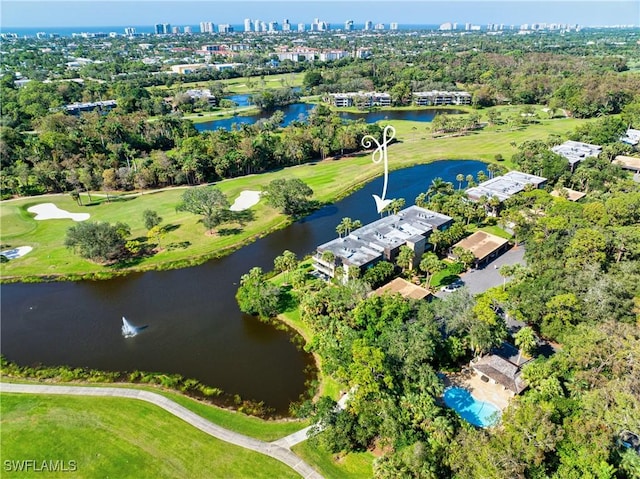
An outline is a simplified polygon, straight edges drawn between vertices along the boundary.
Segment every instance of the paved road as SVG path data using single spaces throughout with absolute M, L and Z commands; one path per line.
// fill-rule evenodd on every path
M 310 479 L 322 479 L 323 477 L 308 464 L 287 448 L 276 442 L 269 443 L 237 433 L 221 427 L 207 420 L 163 396 L 152 392 L 134 389 L 109 387 L 63 386 L 56 385 L 0 383 L 0 393 L 21 393 L 54 395 L 67 395 L 117 397 L 142 400 L 154 404 L 204 432 L 220 440 L 270 456 L 284 463 L 299 473 L 302 477 Z
M 460 276 L 471 293 L 475 295 L 483 292 L 493 287 L 502 285 L 505 280 L 499 273 L 500 267 L 504 265 L 525 264 L 524 257 L 525 245 L 513 246 L 509 251 L 508 251 L 494 260 L 482 269 L 471 270 Z M 441 299 L 449 293 L 439 291 L 435 295 Z
M 273 444 L 279 445 L 288 449 L 304 441 L 308 438 L 308 432 L 314 426 L 309 426 L 305 428 L 273 442 Z M 337 403 L 336 410 L 341 410 L 345 409 L 347 401 L 349 400 L 350 394 L 349 392 L 341 397 Z

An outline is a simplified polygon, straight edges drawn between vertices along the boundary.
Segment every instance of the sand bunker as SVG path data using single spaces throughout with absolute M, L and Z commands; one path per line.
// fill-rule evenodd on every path
M 10 260 L 18 258 L 30 252 L 33 248 L 30 246 L 23 246 L 12 249 L 1 251 L 0 254 Z
M 259 202 L 261 193 L 260 191 L 244 190 L 240 194 L 233 204 L 230 208 L 231 211 L 241 211 L 249 208 L 253 206 Z
M 36 214 L 34 220 L 63 219 L 71 219 L 74 221 L 84 221 L 90 218 L 90 214 L 86 213 L 72 213 L 61 209 L 52 203 L 45 203 L 30 207 L 27 211 Z

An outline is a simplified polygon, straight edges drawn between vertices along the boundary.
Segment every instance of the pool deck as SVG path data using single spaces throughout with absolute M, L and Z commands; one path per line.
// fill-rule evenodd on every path
M 478 375 L 473 372 L 470 368 L 465 368 L 460 373 L 454 374 L 446 374 L 444 381 L 445 387 L 454 386 L 460 387 L 469 391 L 477 400 L 490 402 L 496 406 L 503 411 L 508 405 L 513 396 L 510 392 L 506 391 L 503 387 L 497 384 L 487 383 L 483 382 Z

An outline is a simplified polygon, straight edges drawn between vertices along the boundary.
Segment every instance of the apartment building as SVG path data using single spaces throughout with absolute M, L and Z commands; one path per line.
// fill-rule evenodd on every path
M 516 171 L 511 171 L 502 176 L 497 176 L 481 183 L 477 186 L 466 189 L 466 194 L 468 198 L 474 201 L 480 200 L 483 196 L 488 198 L 495 197 L 501 202 L 522 191 L 530 184 L 536 189 L 543 188 L 547 179 L 543 177 Z
M 555 153 L 562 156 L 567 159 L 572 170 L 572 172 L 576 164 L 590 157 L 597 157 L 602 151 L 602 146 L 569 140 L 563 143 L 563 144 L 552 147 L 551 150 Z
M 438 91 L 434 90 L 427 92 L 417 92 L 413 93 L 414 103 L 419 106 L 433 106 L 456 105 L 469 105 L 473 101 L 470 93 L 463 91 L 458 92 Z
M 446 230 L 452 223 L 452 218 L 414 205 L 403 210 L 396 214 L 387 216 L 355 230 L 345 237 L 339 238 L 318 246 L 313 257 L 315 271 L 321 276 L 332 278 L 338 274 L 338 268 L 342 268 L 344 278 L 348 278 L 350 268 L 356 269 L 361 272 L 382 260 L 395 261 L 401 246 L 409 246 L 414 252 L 414 266 L 418 264 L 423 253 L 432 246 L 426 241 L 434 230 Z
M 389 93 L 383 92 L 348 92 L 346 93 L 333 93 L 328 95 L 328 99 L 335 107 L 348 107 L 356 105 L 365 107 L 380 106 L 391 106 L 391 97 Z

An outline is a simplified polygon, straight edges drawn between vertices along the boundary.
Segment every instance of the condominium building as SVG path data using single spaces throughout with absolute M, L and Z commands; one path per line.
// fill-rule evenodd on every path
M 396 214 L 387 216 L 355 230 L 344 237 L 333 240 L 317 247 L 316 252 L 313 257 L 314 269 L 321 275 L 332 278 L 336 276 L 339 266 L 343 269 L 344 278 L 348 278 L 350 268 L 362 271 L 383 260 L 394 262 L 402 246 L 408 246 L 414 251 L 413 266 L 419 264 L 422 254 L 432 246 L 426 241 L 434 230 L 446 230 L 452 223 L 452 218 L 414 205 L 403 210 Z
M 86 102 L 69 104 L 64 107 L 64 110 L 69 114 L 77 116 L 85 112 L 90 112 L 97 111 L 103 114 L 105 114 L 117 106 L 117 100 L 104 100 L 106 101 Z
M 354 21 L 352 20 L 349 20 L 345 21 L 344 29 L 347 31 L 352 31 L 354 26 Z
M 398 29 L 398 23 L 396 22 L 392 22 L 390 25 L 390 30 L 395 31 L 399 30 Z
M 350 56 L 349 52 L 342 50 L 326 50 L 319 53 L 318 58 L 321 61 L 327 61 L 338 60 L 344 58 L 346 58 Z
M 346 93 L 333 93 L 328 95 L 328 99 L 335 107 L 348 107 L 356 105 L 365 107 L 378 106 L 391 106 L 391 97 L 389 93 L 383 92 L 348 92 Z
M 203 33 L 213 33 L 214 31 L 214 24 L 211 22 L 200 22 L 200 32 Z
M 367 20 L 364 25 L 364 30 L 372 30 L 373 28 L 373 22 L 369 20 Z
M 252 22 L 249 18 L 245 18 L 247 19 L 244 19 L 244 31 L 247 32 L 251 32 L 252 30 Z
M 232 25 L 228 24 L 219 24 L 218 27 L 218 32 L 221 33 L 230 33 L 234 32 L 234 29 Z
M 414 103 L 420 106 L 431 106 L 454 105 L 466 105 L 471 104 L 472 100 L 471 94 L 463 91 L 458 92 L 438 91 L 435 90 L 427 92 L 417 92 L 413 93 Z
M 562 156 L 568 160 L 572 170 L 573 170 L 576 164 L 590 157 L 597 157 L 602 151 L 602 146 L 569 140 L 562 144 L 552 147 L 551 150 L 555 153 Z
M 477 186 L 466 189 L 466 196 L 473 201 L 477 201 L 484 197 L 490 198 L 495 197 L 501 202 L 524 190 L 529 184 L 534 188 L 538 189 L 544 186 L 547 180 L 546 178 L 534 175 L 516 171 L 511 171 L 502 176 L 495 177 L 481 183 Z

